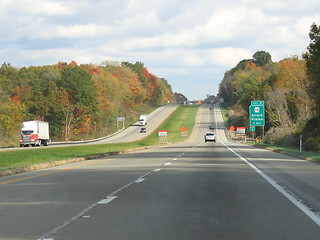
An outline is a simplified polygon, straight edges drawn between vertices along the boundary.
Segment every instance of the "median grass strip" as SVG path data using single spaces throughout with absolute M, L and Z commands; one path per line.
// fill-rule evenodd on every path
M 140 146 L 154 145 L 159 143 L 158 130 L 168 130 L 168 142 L 170 143 L 179 142 L 184 140 L 188 138 L 193 128 L 195 123 L 195 119 L 199 108 L 199 106 L 187 106 L 183 105 L 178 108 L 161 124 L 157 130 L 147 137 L 139 141 Z M 184 127 L 188 130 L 182 134 L 182 129 Z
M 97 158 L 122 152 L 133 149 L 155 145 L 159 144 L 158 130 L 168 130 L 168 141 L 171 143 L 185 140 L 191 132 L 194 125 L 196 114 L 199 106 L 180 106 L 161 124 L 157 130 L 145 138 L 139 141 L 126 143 L 101 144 L 91 145 L 84 145 L 63 147 L 47 148 L 28 148 L 11 151 L 6 151 L 0 152 L 0 172 L 4 175 L 27 171 L 35 168 L 40 165 L 42 167 L 56 165 L 60 164 L 63 161 L 69 162 Z M 188 130 L 187 135 L 181 135 L 181 127 L 186 127 Z

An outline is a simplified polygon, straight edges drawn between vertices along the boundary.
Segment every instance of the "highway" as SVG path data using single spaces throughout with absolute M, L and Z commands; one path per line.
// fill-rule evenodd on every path
M 144 133 L 140 133 L 140 128 L 142 127 L 138 125 L 138 121 L 136 123 L 131 126 L 130 126 L 119 133 L 111 137 L 106 138 L 99 141 L 98 142 L 99 144 L 110 143 L 115 143 L 126 142 L 135 141 L 144 138 L 146 134 Z M 147 134 L 151 133 L 152 132 L 157 129 L 162 122 L 177 108 L 177 105 L 168 105 L 158 108 L 149 114 L 148 113 L 147 124 L 148 125 L 144 126 L 147 130 Z
M 178 144 L 166 145 L 105 158 L 98 159 L 0 178 L 0 239 L 42 239 L 46 240 L 71 239 L 138 239 L 193 239 L 241 240 L 256 239 L 263 240 L 278 239 L 299 240 L 303 239 L 318 240 L 320 235 L 320 166 L 316 164 L 228 140 L 224 133 L 225 126 L 218 105 L 212 111 L 206 106 L 202 106 L 199 111 L 194 131 L 188 141 Z M 210 125 L 214 125 L 218 141 L 214 143 L 204 143 L 204 136 Z
M 109 143 L 117 143 L 135 141 L 139 140 L 143 138 L 148 134 L 152 132 L 157 129 L 162 122 L 179 106 L 177 105 L 167 105 L 160 107 L 155 110 L 148 115 L 148 122 L 146 126 L 142 126 L 147 129 L 147 134 L 140 133 L 140 127 L 137 122 L 124 129 L 120 129 L 117 133 L 97 139 L 88 140 L 80 141 L 58 142 L 53 142 L 49 143 L 49 146 L 41 146 L 41 148 L 46 147 L 44 148 L 53 147 L 62 147 L 76 145 L 104 144 Z M 23 150 L 26 148 L 14 147 L 8 148 L 0 148 L 0 151 L 17 150 Z M 19 144 L 17 142 L 17 147 Z M 35 147 L 38 148 L 40 147 Z

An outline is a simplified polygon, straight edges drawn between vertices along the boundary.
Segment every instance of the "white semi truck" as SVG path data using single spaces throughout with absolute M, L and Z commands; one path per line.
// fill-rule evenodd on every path
M 147 125 L 147 115 L 145 114 L 143 114 L 139 116 L 139 126 L 143 126 Z
M 20 146 L 21 147 L 25 147 L 30 145 L 33 146 L 38 146 L 42 145 L 47 146 L 49 142 L 49 126 L 48 122 L 38 121 L 39 120 L 35 120 L 33 121 L 27 121 L 22 123 L 21 133 Z

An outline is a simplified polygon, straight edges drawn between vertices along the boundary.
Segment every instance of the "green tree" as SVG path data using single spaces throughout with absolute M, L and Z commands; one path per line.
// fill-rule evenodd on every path
M 58 86 L 60 87 L 60 96 L 58 100 L 65 118 L 65 140 L 68 141 L 76 124 L 81 124 L 81 122 L 85 121 L 93 115 L 97 107 L 97 100 L 96 95 L 97 91 L 89 73 L 77 66 L 67 66 L 62 70 L 61 74 L 61 78 L 58 82 Z
M 263 66 L 267 64 L 272 62 L 271 56 L 268 52 L 262 51 L 257 51 L 257 52 L 253 54 L 253 58 L 254 62 L 257 66 Z
M 320 40 L 320 26 L 317 26 L 314 22 L 311 27 L 311 29 L 309 35 L 311 41 L 308 47 L 307 48 L 308 51 L 302 57 L 306 60 L 307 72 L 309 79 L 309 90 L 315 101 L 315 102 L 319 102 L 320 100 L 320 90 L 319 92 L 320 86 Z M 316 103 L 316 110 L 318 115 L 320 115 L 320 105 Z
M 143 73 L 144 64 L 141 62 L 137 62 L 134 64 L 133 64 L 129 62 L 122 62 L 121 65 L 127 67 L 131 69 L 138 74 L 140 80 L 143 86 L 146 88 L 148 87 L 148 80 L 146 76 Z

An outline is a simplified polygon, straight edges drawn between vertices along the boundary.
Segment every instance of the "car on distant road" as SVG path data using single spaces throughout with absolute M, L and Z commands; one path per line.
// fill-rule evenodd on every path
M 208 132 L 204 135 L 205 141 L 206 142 L 211 141 L 216 142 L 215 134 L 212 132 Z
M 209 127 L 210 130 L 213 130 L 214 128 L 213 124 L 212 126 L 211 124 Z
M 142 127 L 141 129 L 140 127 L 140 133 L 146 133 L 146 128 Z

